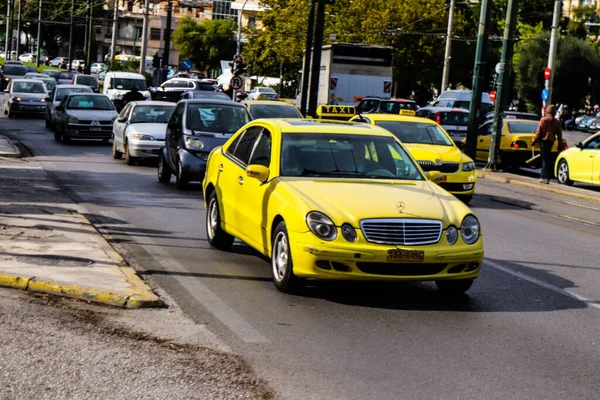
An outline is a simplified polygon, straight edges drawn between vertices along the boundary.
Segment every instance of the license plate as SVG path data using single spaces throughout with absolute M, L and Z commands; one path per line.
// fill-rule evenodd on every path
M 409 250 L 397 249 L 388 250 L 387 257 L 387 261 L 405 261 L 422 262 L 424 259 L 424 251 L 418 250 Z
M 101 131 L 102 128 L 100 127 L 92 127 L 91 126 L 90 131 L 98 132 L 96 131 Z

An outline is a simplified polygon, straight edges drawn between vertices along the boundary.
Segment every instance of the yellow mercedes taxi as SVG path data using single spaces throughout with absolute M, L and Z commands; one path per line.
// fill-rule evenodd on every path
M 574 181 L 600 185 L 600 133 L 596 133 L 585 140 L 586 141 L 576 143 L 574 147 L 561 152 L 557 158 L 555 166 L 555 175 L 559 183 L 568 185 L 572 185 Z
M 418 162 L 424 171 L 438 171 L 442 173 L 444 179 L 439 185 L 456 196 L 467 204 L 471 201 L 474 192 L 477 177 L 473 160 L 462 152 L 443 128 L 433 121 L 428 119 L 419 117 L 388 114 L 361 114 L 352 118 L 352 120 L 382 127 L 395 135 L 409 151 L 414 159 Z
M 319 120 L 264 119 L 253 121 L 242 128 L 223 145 L 210 152 L 203 187 L 206 210 L 206 229 L 208 242 L 215 248 L 228 249 L 237 237 L 271 259 L 273 283 L 282 292 L 291 292 L 298 288 L 302 279 L 345 280 L 433 280 L 442 291 L 461 293 L 469 289 L 481 268 L 484 252 L 480 224 L 477 218 L 467 206 L 435 183 L 442 175 L 436 171 L 424 173 L 400 142 L 389 132 L 381 128 L 358 123 Z

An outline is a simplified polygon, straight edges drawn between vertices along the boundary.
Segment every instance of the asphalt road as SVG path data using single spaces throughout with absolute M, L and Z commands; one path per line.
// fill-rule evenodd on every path
M 183 193 L 156 181 L 156 169 L 152 164 L 130 167 L 110 157 L 111 147 L 97 142 L 55 143 L 41 120 L 0 119 L 0 132 L 27 144 L 41 164 L 74 200 L 86 207 L 90 218 L 132 265 L 153 284 L 162 287 L 194 321 L 206 326 L 248 361 L 258 373 L 279 393 L 279 398 L 310 399 L 597 399 L 600 386 L 597 376 L 600 363 L 600 295 L 600 204 L 479 180 L 472 207 L 482 223 L 486 254 L 483 272 L 466 297 L 450 300 L 441 297 L 432 284 L 369 284 L 315 285 L 294 296 L 280 294 L 269 280 L 269 263 L 240 242 L 228 253 L 210 249 L 205 239 L 203 202 L 199 186 Z

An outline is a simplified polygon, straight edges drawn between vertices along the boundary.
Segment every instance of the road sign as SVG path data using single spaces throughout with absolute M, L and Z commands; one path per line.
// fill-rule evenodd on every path
M 548 67 L 546 67 L 544 71 L 544 78 L 545 80 L 549 80 L 551 75 L 551 69 Z
M 496 74 L 500 74 L 500 63 L 497 63 L 495 67 L 495 70 Z
M 496 91 L 492 90 L 489 93 L 490 100 L 493 102 L 495 101 L 496 97 Z
M 330 81 L 330 90 L 336 90 L 337 86 L 337 84 L 338 78 L 331 78 Z
M 542 91 L 541 96 L 542 96 L 542 100 L 545 101 L 548 99 L 549 95 L 548 89 L 546 88 L 545 87 Z
M 238 90 L 242 88 L 243 84 L 243 79 L 239 76 L 233 76 L 230 81 L 230 87 L 235 90 Z
M 188 71 L 192 69 L 193 65 L 193 63 L 189 60 L 184 60 L 182 63 L 182 65 L 183 69 Z
M 390 81 L 384 81 L 384 88 L 383 92 L 386 93 L 391 93 L 392 82 Z

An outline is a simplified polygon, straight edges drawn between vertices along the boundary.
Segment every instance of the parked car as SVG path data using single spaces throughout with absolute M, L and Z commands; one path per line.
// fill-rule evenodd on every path
M 81 66 L 81 70 L 85 68 L 85 60 L 72 60 L 71 63 L 71 69 L 77 71 Z
M 52 56 L 48 55 L 41 55 L 40 58 L 41 61 L 43 61 L 43 64 L 47 66 L 48 66 L 50 62 L 53 58 Z
M 175 103 L 150 101 L 143 101 L 139 102 L 130 102 L 125 106 L 114 123 L 113 128 L 113 159 L 120 159 L 124 153 L 126 165 L 133 165 L 138 159 L 152 158 L 157 157 L 164 144 L 167 123 L 175 107 Z
M 56 108 L 54 122 L 55 126 L 54 135 L 55 140 L 67 143 L 73 138 L 94 139 L 101 139 L 106 142 L 112 137 L 112 126 L 117 117 L 117 112 L 113 104 L 106 95 L 94 93 L 70 93 L 64 98 Z
M 246 101 L 241 103 L 246 107 L 254 119 L 263 118 L 303 118 L 303 116 L 300 112 L 294 105 L 280 101 L 256 100 Z
M 203 179 L 206 167 L 206 162 L 212 149 L 223 144 L 234 133 L 252 119 L 249 113 L 241 104 L 230 101 L 206 99 L 198 100 L 181 100 L 172 114 L 167 126 L 165 144 L 159 155 L 158 172 L 158 178 L 160 182 L 169 182 L 172 175 L 175 175 L 177 188 L 184 189 L 190 181 L 199 181 Z
M 555 165 L 555 171 L 558 182 L 567 185 L 571 185 L 575 182 L 579 182 L 591 184 L 600 185 L 600 155 L 600 133 L 596 133 L 583 141 L 575 144 L 575 147 L 562 151 L 557 157 Z
M 180 100 L 183 93 L 190 90 L 215 92 L 216 86 L 210 83 L 202 83 L 200 80 L 184 78 L 173 78 L 166 81 L 158 87 L 152 88 L 151 93 L 153 100 L 171 101 L 176 102 Z
M 181 94 L 181 99 L 216 99 L 228 101 L 231 101 L 231 99 L 228 95 L 223 92 L 210 91 L 198 90 L 189 90 Z
M 63 68 L 63 69 L 67 68 L 69 60 L 68 58 L 62 57 L 55 57 L 57 58 L 53 58 L 49 63 L 49 66 Z
M 279 100 L 279 96 L 275 90 L 269 87 L 253 87 L 248 94 L 247 100 Z
M 379 280 L 395 281 L 418 280 L 434 281 L 441 291 L 457 294 L 467 291 L 479 274 L 483 262 L 484 250 L 479 221 L 470 208 L 435 184 L 443 178 L 438 171 L 423 173 L 401 143 L 389 131 L 373 126 L 333 121 L 323 124 L 317 120 L 255 120 L 242 128 L 222 146 L 210 153 L 203 186 L 206 212 L 206 237 L 210 245 L 221 250 L 229 249 L 237 237 L 270 259 L 269 268 L 275 287 L 282 292 L 292 293 L 302 287 L 302 279 Z
M 48 76 L 47 75 L 35 72 L 27 72 L 23 78 L 24 79 L 31 79 L 44 78 L 48 78 Z
M 11 58 L 15 58 L 17 56 L 17 52 L 15 51 L 11 51 L 11 57 L 10 55 L 9 59 Z M 6 51 L 2 51 L 0 54 L 0 58 L 6 58 Z
M 384 99 L 377 97 L 364 97 L 356 107 L 356 114 L 371 113 L 385 113 L 401 115 L 415 115 L 415 113 L 419 107 L 417 105 L 415 101 L 406 99 Z
M 52 69 L 44 69 L 42 72 L 42 74 L 46 75 L 56 80 L 58 79 L 58 75 L 62 72 L 60 70 Z
M 461 141 L 466 137 L 469 115 L 469 111 L 464 109 L 458 108 L 438 107 L 428 106 L 419 109 L 416 113 L 416 116 L 430 119 L 441 125 L 448 134 L 456 141 Z
M 74 71 L 69 72 L 67 71 L 63 71 L 58 74 L 57 79 L 58 84 L 66 84 L 73 83 L 74 78 L 78 73 Z
M 55 109 L 66 96 L 71 93 L 92 93 L 92 89 L 88 86 L 80 85 L 64 84 L 66 85 L 57 85 L 53 91 L 50 96 L 50 100 L 46 102 L 45 119 L 46 127 L 54 131 L 55 124 L 54 123 Z
M 90 67 L 90 73 L 93 74 L 97 74 L 104 70 L 106 68 L 106 64 L 102 63 L 92 63 Z
M 32 63 L 36 61 L 36 55 L 32 53 L 23 53 L 25 54 L 21 54 L 18 58 L 18 60 L 24 62 L 28 62 Z
M 31 114 L 44 115 L 46 99 L 48 95 L 46 88 L 42 82 L 34 80 L 16 79 L 12 79 L 5 90 L 4 103 L 4 114 L 11 118 L 19 114 Z
M 0 82 L 0 90 L 5 90 L 12 79 L 21 79 L 27 74 L 27 69 L 23 65 L 13 64 L 5 64 L 2 69 L 2 79 Z
M 95 92 L 99 92 L 99 84 L 97 79 L 95 76 L 79 74 L 73 77 L 73 79 L 72 83 L 75 84 L 79 84 L 89 86 Z
M 460 108 L 468 110 L 470 109 L 471 94 L 472 94 L 471 90 L 446 90 L 439 96 L 437 100 L 433 102 L 432 106 L 439 107 Z M 483 92 L 481 99 L 481 114 L 482 116 L 493 110 L 493 104 L 488 93 Z
M 118 111 L 122 109 L 122 97 L 134 87 L 138 87 L 139 92 L 148 100 L 152 99 L 149 91 L 148 91 L 146 79 L 142 74 L 126 72 L 107 72 L 105 75 L 103 87 L 103 91 L 115 105 Z

